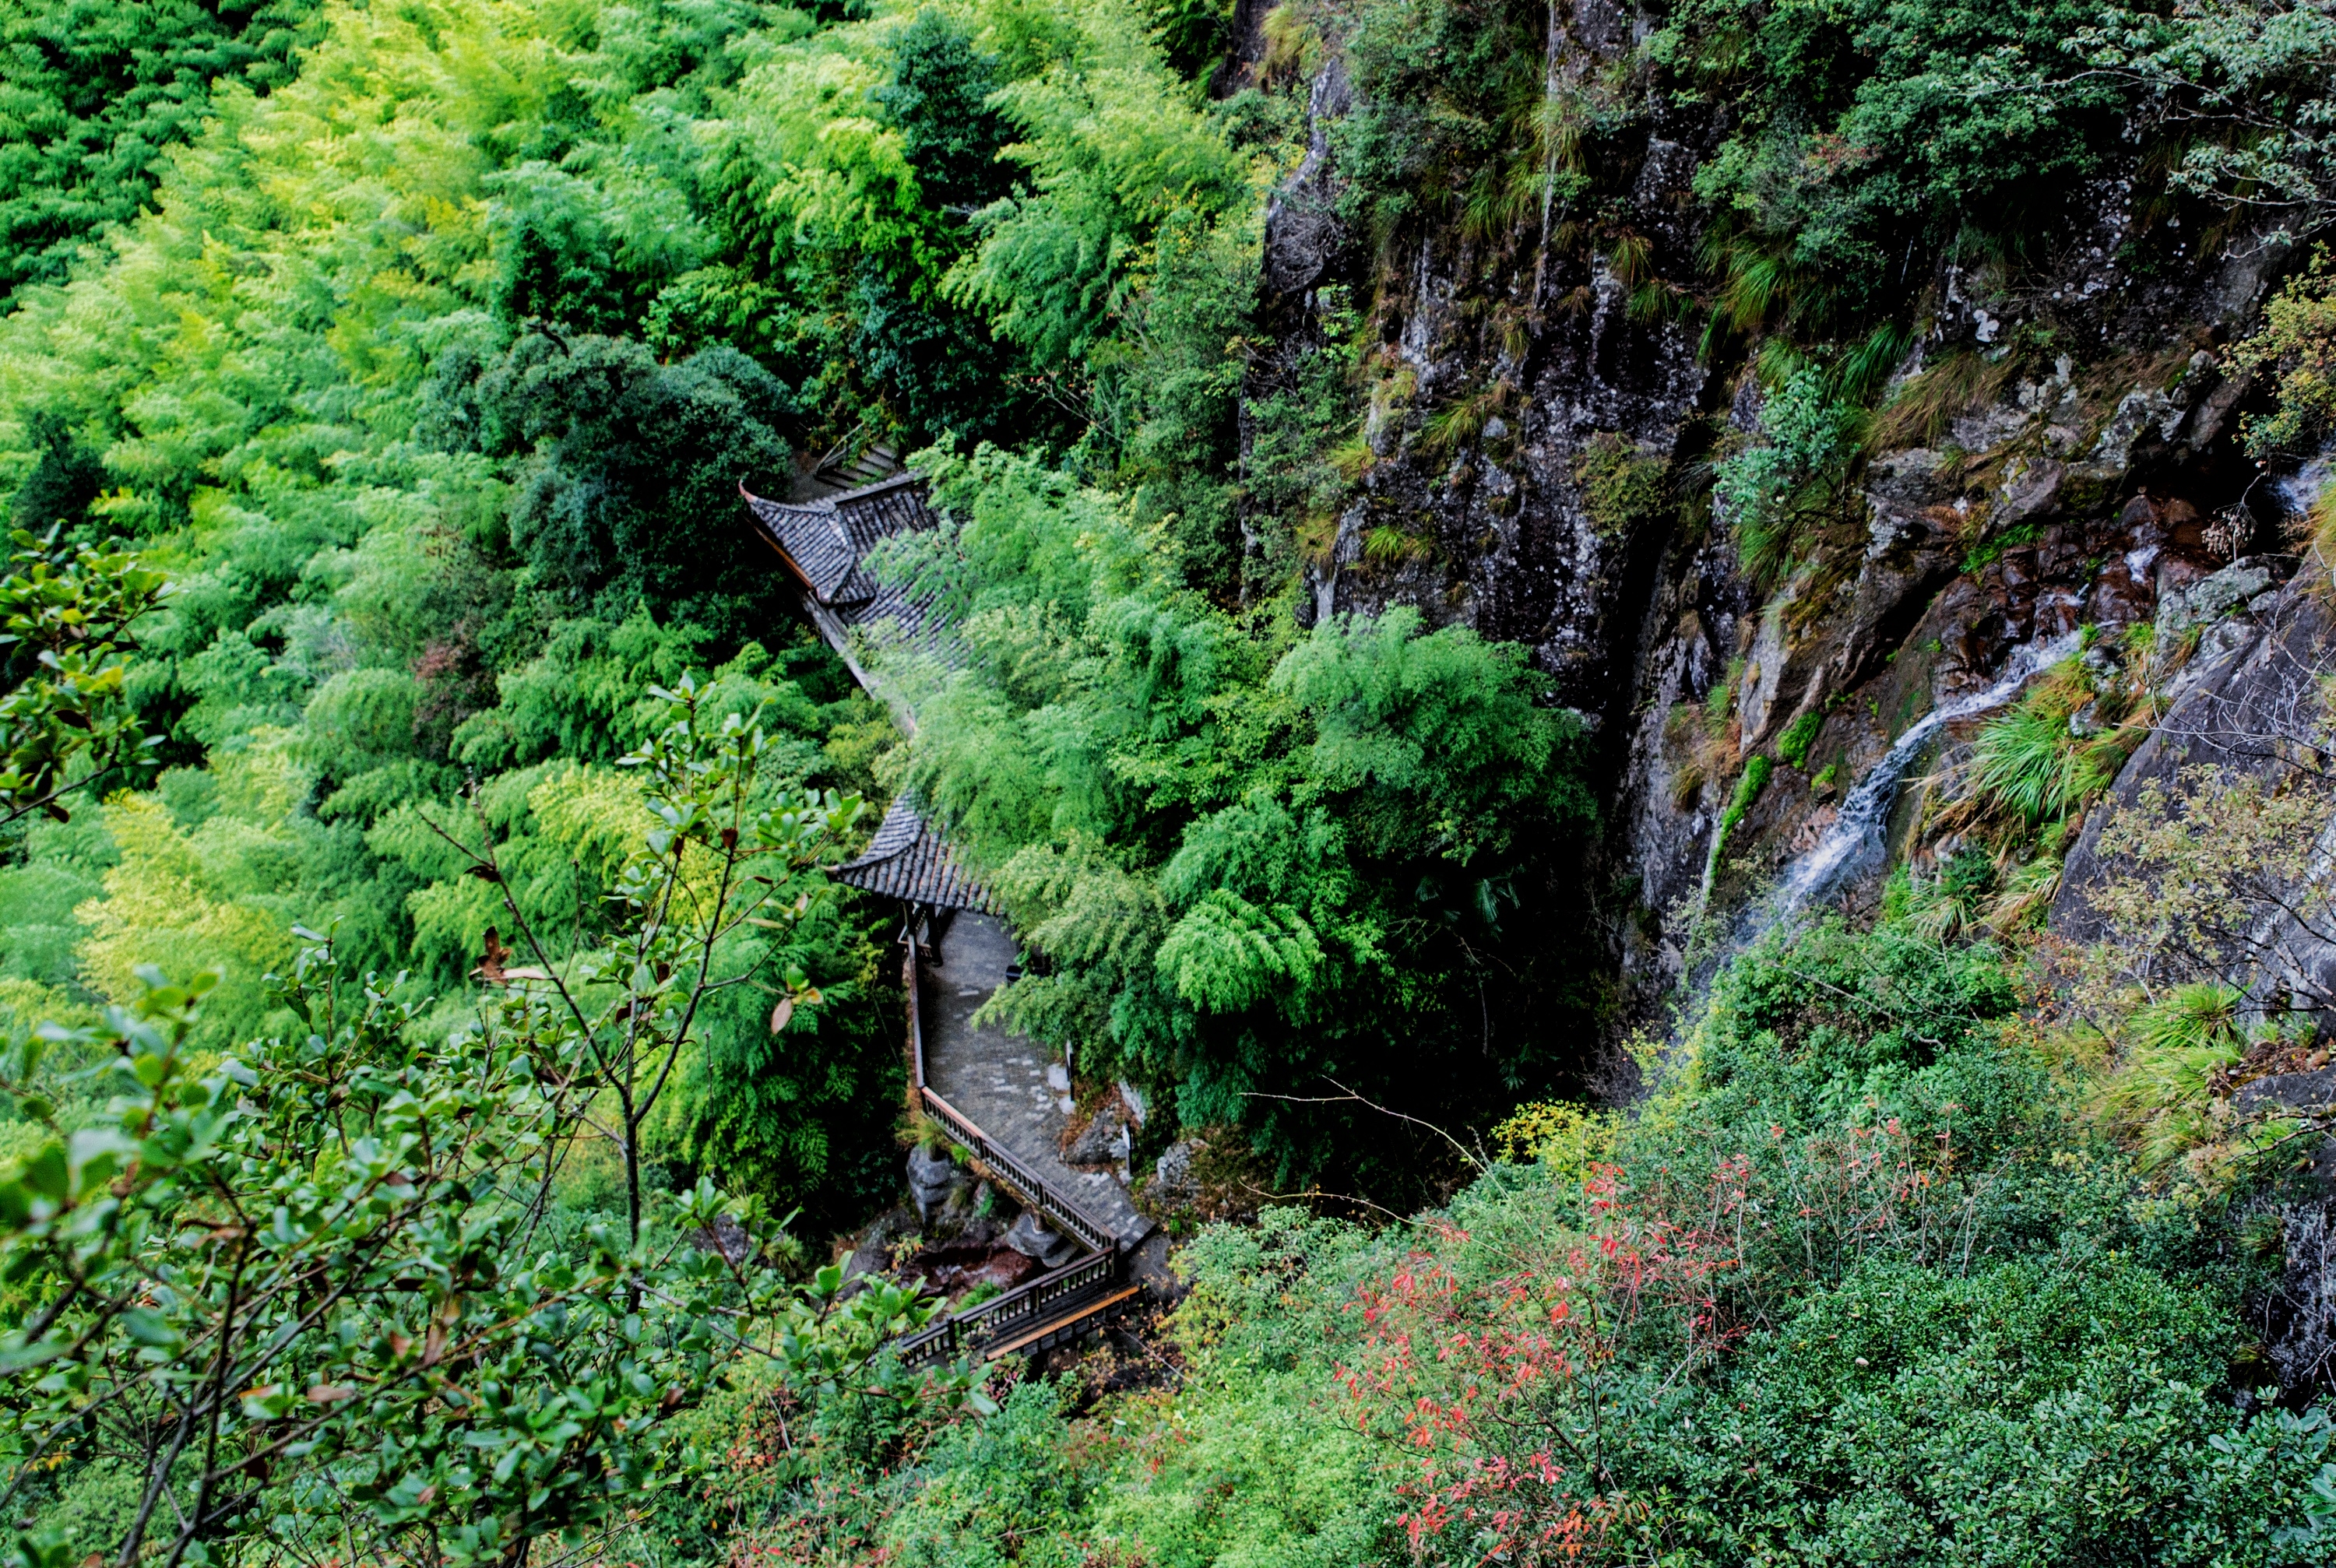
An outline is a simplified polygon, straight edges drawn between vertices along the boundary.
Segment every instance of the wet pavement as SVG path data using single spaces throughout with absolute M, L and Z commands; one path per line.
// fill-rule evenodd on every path
M 1067 1076 L 1049 1048 L 993 1025 L 976 1026 L 971 1018 L 1006 979 L 1017 950 L 1001 920 L 961 911 L 951 919 L 938 942 L 938 960 L 923 967 L 926 1072 L 931 1088 L 997 1141 L 1133 1247 L 1154 1228 L 1134 1207 L 1114 1173 L 1076 1169 L 1063 1164 L 1058 1151 L 1071 1113 Z

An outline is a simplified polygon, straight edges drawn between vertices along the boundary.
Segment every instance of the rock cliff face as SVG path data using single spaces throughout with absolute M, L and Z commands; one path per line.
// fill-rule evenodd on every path
M 1709 112 L 1650 92 L 1617 151 L 1632 231 L 1646 243 L 1624 263 L 1590 245 L 1559 245 L 1532 224 L 1492 240 L 1450 229 L 1372 253 L 1341 225 L 1334 122 L 1354 111 L 1358 93 L 1334 48 L 1310 86 L 1309 153 L 1271 205 L 1264 242 L 1270 307 L 1284 358 L 1319 338 L 1333 298 L 1368 312 L 1369 463 L 1357 492 L 1306 568 L 1315 614 L 1415 605 L 1428 618 L 1524 643 L 1597 734 L 1608 836 L 1601 849 L 1612 954 L 1640 1003 L 1652 1005 L 1714 948 L 1690 935 L 1736 930 L 1788 862 L 1824 844 L 1861 782 L 1887 756 L 1910 782 L 1856 803 L 1902 826 L 1923 770 L 1962 726 L 1934 723 L 1913 755 L 1893 749 L 1924 717 L 2000 686 L 2017 657 L 2088 624 L 2107 628 L 2155 616 L 2163 599 L 2246 552 L 2279 550 L 2289 491 L 2259 480 L 2233 439 L 2246 386 L 2222 376 L 2214 349 L 2253 315 L 2286 258 L 2272 245 L 2196 255 L 2181 237 L 2141 219 L 2115 177 L 2076 194 L 2083 216 L 2053 267 L 2012 292 L 1951 262 L 1905 281 L 1920 327 L 1892 382 L 1952 369 L 1957 395 L 1882 419 L 1844 498 L 1842 528 L 1779 583 L 1755 585 L 1723 521 L 1696 502 L 1698 464 L 1760 430 L 1762 394 L 1738 348 L 1704 346 L 1698 309 L 1648 308 L 1648 278 L 1678 301 L 1693 296 L 1701 237 L 1691 180 L 1722 130 Z M 1643 22 L 1604 0 L 1557 9 L 1553 73 L 1593 67 L 1624 51 Z M 1776 765 L 1715 857 L 1712 842 L 1749 758 Z

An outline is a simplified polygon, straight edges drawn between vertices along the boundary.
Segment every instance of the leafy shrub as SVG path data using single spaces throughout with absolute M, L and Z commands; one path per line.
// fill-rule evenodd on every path
M 1539 979 L 1522 950 L 1563 824 L 1586 820 L 1589 801 L 1573 775 L 1572 717 L 1542 706 L 1543 684 L 1516 654 L 1455 628 L 1431 632 L 1402 609 L 1373 621 L 1332 618 L 1290 646 L 1270 628 L 1247 629 L 1189 591 L 1114 497 L 1076 490 L 1026 460 L 986 451 L 939 469 L 939 492 L 964 518 L 957 529 L 906 547 L 897 566 L 962 606 L 970 660 L 962 674 L 917 673 L 909 648 L 889 657 L 924 693 L 910 779 L 997 872 L 1021 936 L 1051 961 L 1008 990 L 998 1007 L 1044 1038 L 1078 1038 L 1083 1063 L 1170 1086 L 1186 1125 L 1248 1120 L 1289 1160 L 1328 1161 L 1341 1144 L 1326 1113 L 1246 1097 L 1270 1082 L 1305 1084 L 1328 1071 L 1363 1095 L 1391 1084 L 1426 1088 L 1436 1052 L 1481 1048 L 1486 1008 L 1521 1008 Z M 1495 950 L 1518 966 L 1498 997 L 1475 993 L 1476 966 Z M 1543 1027 L 1526 1023 L 1503 1072 L 1533 1071 Z
M 1746 570 L 1759 583 L 1774 586 L 1792 567 L 1799 514 L 1818 502 L 1851 453 L 1849 414 L 1832 399 L 1818 371 L 1806 366 L 1793 374 L 1763 404 L 1759 437 L 1719 460 L 1715 468 L 1714 498 L 1721 514 L 1733 530 Z
M 2330 120 L 2328 83 L 2336 77 L 2336 27 L 2324 11 L 2250 2 L 2221 9 L 2176 10 L 2170 26 L 2154 14 L 2112 9 L 2069 41 L 2095 69 L 2113 73 L 2144 93 L 2183 105 L 2174 119 L 2179 158 L 2168 180 L 2173 191 L 2257 223 L 2275 243 L 2314 234 L 2336 213 L 2336 144 L 2325 131 Z
M 1376 0 L 1342 16 L 1347 69 L 1357 90 L 1355 109 L 1325 127 L 1344 184 L 1340 213 L 1380 242 L 1409 227 L 1415 233 L 1435 221 L 1456 219 L 1475 238 L 1490 239 L 1559 203 L 1567 206 L 1588 187 L 1583 141 L 1618 129 L 1628 116 L 1611 102 L 1622 96 L 1568 82 L 1573 90 L 1553 100 L 1548 92 L 1549 23 L 1544 12 L 1499 0 Z
M 2316 1012 L 2326 1001 L 2318 986 L 2292 957 L 2328 920 L 2330 894 L 2310 875 L 2310 847 L 2327 814 L 2327 788 L 2313 774 L 2298 770 L 2265 778 L 2226 774 L 2195 766 L 2171 783 L 2151 779 L 2108 816 L 2098 842 L 2100 855 L 2121 869 L 2086 895 L 2102 930 L 2085 1002 L 2098 1013 L 2122 1011 L 2123 994 L 2146 976 L 2153 987 L 2209 980 L 2243 991 L 2258 973 L 2279 973 L 2287 986 L 2286 1008 L 2294 1013 Z
M 492 847 L 456 854 L 502 899 L 524 966 L 489 935 L 477 974 L 494 992 L 475 1019 L 443 1036 L 375 985 L 346 979 L 327 945 L 305 949 L 269 998 L 297 1027 L 216 1054 L 194 1044 L 216 969 L 176 988 L 141 968 L 141 994 L 80 1038 L 55 1026 L 20 1036 L 0 1057 L 0 1089 L 46 1136 L 0 1176 L 0 1257 L 25 1310 L 0 1351 L 64 1375 L 16 1391 L 23 1432 L 12 1501 L 44 1455 L 78 1452 L 145 1473 L 144 1504 L 94 1544 L 134 1560 L 149 1541 L 180 1557 L 196 1543 L 369 1539 L 376 1554 L 424 1550 L 462 1563 L 522 1556 L 539 1536 L 610 1523 L 659 1476 L 696 1464 L 662 1418 L 701 1398 L 751 1344 L 806 1405 L 903 1405 L 969 1378 L 905 1375 L 882 1347 L 932 1315 L 912 1291 L 885 1281 L 841 1300 L 842 1268 L 821 1269 L 806 1292 L 785 1286 L 764 1240 L 716 1257 L 690 1239 L 726 1222 L 731 1201 L 703 1178 L 665 1215 L 644 1186 L 642 1127 L 710 1020 L 700 1003 L 764 969 L 729 940 L 745 930 L 793 926 L 822 893 L 813 854 L 861 803 L 770 786 L 768 738 L 748 717 L 706 723 L 696 685 L 663 697 L 671 718 L 638 754 L 608 855 L 621 864 L 603 928 L 550 943 L 527 919 Z M 613 1154 L 624 1197 L 613 1222 L 544 1225 L 560 1164 L 579 1143 Z M 69 1130 L 42 1074 L 51 1039 L 83 1047 L 112 1079 L 108 1110 Z M 798 1009 L 821 1004 L 800 973 L 777 969 L 766 984 Z M 93 1409 L 75 1391 L 94 1384 L 118 1391 Z M 255 1304 L 297 1298 L 297 1313 L 255 1312 Z M 140 1438 L 160 1425 L 179 1435 L 165 1446 Z
M 2292 1432 L 2268 1416 L 2248 1427 L 2214 1397 L 2228 1342 L 2214 1303 L 2175 1281 L 2127 1263 L 2034 1260 L 2003 1262 L 1960 1273 L 1871 1262 L 1747 1344 L 1728 1384 L 1740 1398 L 1705 1403 L 1694 1420 L 1673 1423 L 1655 1468 L 1687 1503 L 1672 1528 L 1720 1552 L 1784 1550 L 1819 1560 L 2026 1563 L 2049 1560 L 2302 1563 L 2310 1548 L 2277 1540 L 2303 1516 L 2300 1500 L 2327 1446 L 2320 1431 Z M 2257 1466 L 2235 1475 L 2219 1463 L 2215 1443 L 2257 1448 Z
M 2230 347 L 2225 357 L 2234 369 L 2273 379 L 2277 401 L 2273 412 L 2243 414 L 2242 424 L 2249 453 L 2260 458 L 2304 453 L 2336 418 L 2336 273 L 2330 272 L 2325 247 L 2315 249 L 2309 269 L 2291 278 L 2266 305 L 2261 329 Z
M 1539 1161 L 1576 1181 L 1588 1175 L 1591 1165 L 1607 1160 L 1622 1122 L 1616 1113 L 1586 1108 L 1564 1102 L 1543 1102 L 1523 1105 L 1493 1130 L 1494 1144 L 1505 1160 Z
M 1995 0 L 1974 5 L 1895 6 L 1865 0 L 1835 12 L 1771 14 L 1738 0 L 1699 0 L 1669 12 L 1649 53 L 1695 90 L 1739 104 L 1745 112 L 1717 155 L 1697 171 L 1696 190 L 1716 211 L 1709 258 L 1720 278 L 1726 317 L 1738 332 L 1792 326 L 1807 337 L 1836 337 L 1861 319 L 1893 312 L 1914 253 L 1933 254 L 1967 235 L 2008 245 L 2059 229 L 2072 215 L 2060 195 L 2113 152 L 2131 89 L 2108 73 L 2069 70 L 2062 41 L 2097 19 L 2089 11 L 2054 0 Z
M 2055 1116 L 2039 1066 L 1994 1048 L 1994 1022 L 2009 1016 L 2018 998 L 1997 949 L 1985 943 L 1949 948 L 1892 924 L 1857 934 L 1830 918 L 1796 935 L 1774 938 L 1735 960 L 1714 980 L 1709 1008 L 1698 1033 L 1695 1075 L 1710 1096 L 1698 1109 L 1719 1127 L 1739 1118 L 1747 1129 L 1780 1127 L 1786 1133 L 1850 1119 L 1874 1125 L 1895 1116 L 1917 1137 L 1949 1133 L 1966 1157 L 1976 1160 L 2043 1133 Z
M 1001 1568 L 1009 1563 L 1076 1564 L 1075 1531 L 1101 1476 L 1069 1450 L 1062 1430 L 1062 1394 L 1052 1384 L 1035 1380 L 1014 1388 L 998 1416 L 981 1423 L 959 1425 L 943 1436 L 925 1457 L 905 1505 L 884 1525 L 886 1559 L 921 1568 Z

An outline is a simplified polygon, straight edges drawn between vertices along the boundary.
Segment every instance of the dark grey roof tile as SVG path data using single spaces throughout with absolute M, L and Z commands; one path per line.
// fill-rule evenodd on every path
M 952 848 L 905 794 L 896 798 L 866 852 L 837 870 L 835 880 L 870 892 L 930 907 L 961 909 L 991 915 L 1003 913 L 991 892 L 963 871 Z

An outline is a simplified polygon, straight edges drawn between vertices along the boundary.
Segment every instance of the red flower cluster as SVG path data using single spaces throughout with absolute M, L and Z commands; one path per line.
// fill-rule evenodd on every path
M 1594 1559 L 1621 1526 L 1645 1515 L 1644 1506 L 1617 1485 L 1607 1454 L 1619 1419 L 1614 1371 L 1627 1348 L 1641 1368 L 1660 1359 L 1676 1378 L 1734 1338 L 1717 1295 L 1719 1281 L 1740 1263 L 1740 1222 L 1751 1171 L 1739 1158 L 1713 1172 L 1698 1214 L 1680 1218 L 1633 1199 L 1618 1167 L 1597 1166 L 1585 1183 L 1587 1224 L 1474 1250 L 1465 1232 L 1449 1225 L 1356 1303 L 1365 1327 L 1358 1355 L 1338 1372 L 1365 1430 L 1380 1429 L 1404 1454 L 1405 1524 L 1414 1553 L 1423 1558 L 1528 1564 Z M 1453 1261 L 1495 1251 L 1518 1265 L 1488 1278 L 1464 1277 Z

